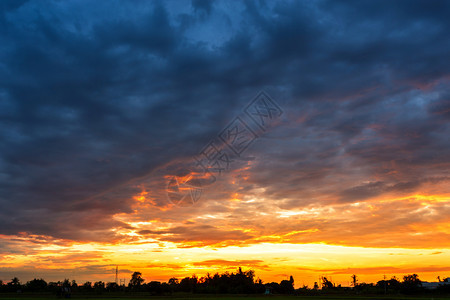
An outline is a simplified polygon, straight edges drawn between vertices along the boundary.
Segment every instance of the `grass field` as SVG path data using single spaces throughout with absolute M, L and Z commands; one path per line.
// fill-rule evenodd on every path
M 323 296 L 283 296 L 271 295 L 267 296 L 263 295 L 259 296 L 221 295 L 206 295 L 176 296 L 151 296 L 147 295 L 125 296 L 127 297 L 113 295 L 109 296 L 102 295 L 96 296 L 88 296 L 76 295 L 69 299 L 84 299 L 107 300 L 136 300 L 140 299 L 163 300 L 216 300 L 214 299 L 223 300 L 343 300 L 347 299 L 354 300 L 420 300 L 430 299 L 431 300 L 450 299 L 450 297 L 428 296 L 416 296 L 418 297 L 410 296 L 337 296 L 333 295 Z M 58 298 L 53 295 L 0 295 L 0 300 L 29 300 L 60 299 L 66 299 L 64 298 Z

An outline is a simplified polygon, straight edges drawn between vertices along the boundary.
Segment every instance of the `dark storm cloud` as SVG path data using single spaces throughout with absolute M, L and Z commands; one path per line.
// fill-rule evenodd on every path
M 4 1 L 0 8 L 0 234 L 26 232 L 72 239 L 112 240 L 109 228 L 128 226 L 111 218 L 115 213 L 132 213 L 134 187 L 126 186 L 172 160 L 185 158 L 195 154 L 213 137 L 258 90 L 265 89 L 283 106 L 287 120 L 285 126 L 262 139 L 253 151 L 261 160 L 252 167 L 249 191 L 256 187 L 265 186 L 267 196 L 287 200 L 281 204 L 286 208 L 300 206 L 313 200 L 297 198 L 300 190 L 304 198 L 318 190 L 341 195 L 343 201 L 356 201 L 385 192 L 386 187 L 412 189 L 420 180 L 440 175 L 448 164 L 448 102 L 449 4 L 444 1 L 398 1 L 394 3 L 317 1 L 313 2 L 276 2 L 250 1 L 243 4 L 237 3 L 196 1 L 179 3 L 76 2 Z M 327 180 L 346 174 L 373 182 L 368 184 L 355 182 L 345 186 Z M 125 192 L 115 193 L 114 188 L 125 185 Z M 394 170 L 399 174 L 395 179 L 385 175 Z

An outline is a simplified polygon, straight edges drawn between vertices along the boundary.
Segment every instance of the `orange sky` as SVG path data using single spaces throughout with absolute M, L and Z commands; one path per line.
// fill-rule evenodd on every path
M 425 185 L 421 192 L 410 194 L 393 193 L 371 198 L 363 202 L 341 203 L 334 201 L 331 196 L 321 195 L 329 200 L 308 204 L 301 208 L 282 209 L 274 200 L 265 198 L 260 189 L 244 195 L 237 192 L 221 200 L 216 192 L 220 189 L 207 188 L 200 199 L 195 205 L 183 207 L 168 204 L 157 206 L 150 191 L 144 189 L 143 178 L 138 184 L 142 191 L 132 197 L 134 204 L 132 213 L 115 214 L 114 219 L 123 225 L 111 229 L 107 232 L 97 232 L 97 241 L 73 241 L 23 233 L 15 236 L 2 235 L 1 278 L 6 281 L 16 275 L 24 281 L 37 277 L 42 277 L 48 280 L 75 279 L 79 282 L 100 280 L 113 282 L 115 266 L 119 266 L 121 278 L 128 280 L 132 271 L 141 271 L 146 280 L 166 281 L 173 276 L 178 277 L 236 270 L 240 265 L 244 269 L 253 269 L 264 282 L 279 281 L 293 274 L 297 287 L 307 284 L 310 288 L 321 275 L 330 276 L 335 283 L 346 285 L 350 282 L 350 275 L 358 274 L 360 282 L 375 282 L 382 279 L 383 275 L 400 277 L 409 273 L 418 273 L 422 280 L 432 281 L 439 275 L 442 279 L 450 275 L 450 242 L 448 238 L 449 226 L 449 194 L 432 194 L 436 190 L 446 190 L 438 183 Z M 216 185 L 232 184 L 234 172 Z M 112 235 L 114 242 L 107 241 Z
M 141 271 L 146 281 L 157 280 L 250 268 L 266 283 L 294 277 L 297 288 L 305 284 L 310 287 L 324 274 L 338 284 L 348 285 L 351 274 L 359 275 L 359 282 L 376 282 L 382 278 L 417 273 L 422 280 L 450 277 L 450 150 L 449 1 L 190 1 L 0 1 L 0 280 L 7 282 L 16 275 L 22 282 L 41 277 L 47 280 L 114 281 L 115 266 L 119 266 L 121 278 L 129 279 L 133 271 Z M 194 197 L 196 203 L 177 202 Z

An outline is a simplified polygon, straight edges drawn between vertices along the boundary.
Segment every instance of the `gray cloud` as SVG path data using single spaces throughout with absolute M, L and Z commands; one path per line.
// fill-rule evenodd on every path
M 339 195 L 344 202 L 359 201 L 394 190 L 410 190 L 437 177 L 444 178 L 448 165 L 449 141 L 448 102 L 449 4 L 443 1 L 401 1 L 381 4 L 367 1 L 271 2 L 258 1 L 227 5 L 225 1 L 211 5 L 202 1 L 186 2 L 182 5 L 140 2 L 135 5 L 118 1 L 112 3 L 54 2 L 44 5 L 38 1 L 4 2 L 0 6 L 0 214 L 0 234 L 24 232 L 80 240 L 112 240 L 116 238 L 108 229 L 128 226 L 111 218 L 118 213 L 132 213 L 137 182 L 173 161 L 193 156 L 232 119 L 260 89 L 265 89 L 285 108 L 284 124 L 259 140 L 250 151 L 255 162 L 248 171 L 250 179 L 242 181 L 238 191 L 250 193 L 263 186 L 266 196 L 285 208 L 301 207 L 316 201 L 329 203 L 319 195 Z M 191 238 L 192 231 L 183 231 L 177 241 Z M 222 196 L 234 191 L 224 182 Z M 156 196 L 155 204 L 162 207 L 166 201 Z

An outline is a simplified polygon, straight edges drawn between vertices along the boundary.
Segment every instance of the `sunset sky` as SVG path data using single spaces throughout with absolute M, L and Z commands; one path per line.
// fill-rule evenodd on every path
M 23 283 L 36 277 L 47 280 L 114 281 L 115 266 L 119 266 L 120 278 L 129 279 L 132 271 L 140 271 L 148 281 L 218 272 L 253 269 L 264 282 L 278 281 L 294 276 L 296 287 L 313 284 L 324 274 L 338 284 L 349 285 L 351 274 L 358 274 L 360 282 L 375 282 L 387 277 L 417 273 L 422 280 L 450 277 L 450 1 L 437 1 L 39 1 L 0 1 L 0 280 L 7 282 L 16 275 Z M 239 121 L 254 138 L 212 181 L 192 168 L 192 163 L 212 142 L 217 143 Z M 261 107 L 266 127 L 258 127 L 256 114 L 246 114 L 246 108 L 255 108 L 261 95 L 272 109 L 273 116 Z M 179 194 L 196 203 L 174 202 L 173 182 L 180 184 Z M 221 144 L 219 153 L 231 153 L 231 147 Z

